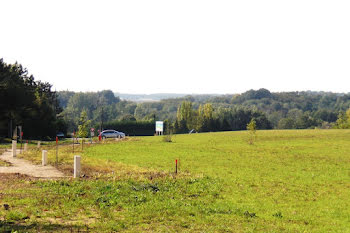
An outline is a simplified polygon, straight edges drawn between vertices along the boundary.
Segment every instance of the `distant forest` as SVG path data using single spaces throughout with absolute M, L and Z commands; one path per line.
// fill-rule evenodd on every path
M 107 90 L 99 92 L 76 93 L 67 91 L 57 92 L 60 105 L 63 109 L 62 115 L 68 124 L 68 131 L 77 128 L 80 113 L 85 110 L 89 118 L 95 126 L 103 128 L 104 124 L 119 121 L 146 121 L 164 120 L 173 133 L 186 132 L 194 128 L 197 132 L 232 130 L 244 130 L 252 118 L 256 119 L 258 128 L 263 129 L 292 129 L 325 128 L 337 127 L 336 122 L 338 118 L 346 115 L 345 111 L 350 108 L 350 94 L 323 92 L 287 92 L 273 93 L 266 89 L 250 90 L 241 94 L 223 95 L 190 95 L 178 98 L 163 99 L 159 101 L 138 103 L 131 101 L 122 100 L 111 91 Z
M 110 90 L 95 92 L 78 92 L 64 91 L 56 92 L 51 90 L 52 84 L 36 81 L 33 75 L 29 75 L 27 69 L 18 64 L 7 64 L 0 58 L 0 139 L 7 137 L 12 137 L 16 126 L 22 126 L 25 138 L 36 138 L 53 139 L 58 132 L 69 133 L 79 130 L 79 135 L 88 135 L 88 130 L 92 127 L 99 129 L 113 128 L 117 130 L 121 130 L 130 135 L 152 135 L 155 129 L 154 124 L 157 119 L 165 122 L 165 133 L 211 132 L 218 131 L 243 130 L 247 129 L 247 124 L 254 119 L 257 129 L 281 129 L 350 128 L 350 94 L 323 92 L 289 92 L 271 93 L 268 89 L 250 90 L 241 94 L 221 95 L 191 95 L 183 96 L 179 94 L 131 95 L 124 94 L 123 98 L 117 96 Z M 152 102 L 136 102 L 123 99 L 124 98 L 140 98 L 149 99 L 150 97 L 160 99 Z M 161 96 L 171 97 L 164 100 Z

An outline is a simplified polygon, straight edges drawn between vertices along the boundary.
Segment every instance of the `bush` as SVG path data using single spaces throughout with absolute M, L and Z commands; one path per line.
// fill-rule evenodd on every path
M 155 123 L 152 121 L 111 121 L 113 122 L 108 122 L 104 124 L 104 129 L 112 129 L 123 132 L 127 135 L 134 136 L 153 136 L 155 132 Z M 97 125 L 96 128 L 100 128 Z

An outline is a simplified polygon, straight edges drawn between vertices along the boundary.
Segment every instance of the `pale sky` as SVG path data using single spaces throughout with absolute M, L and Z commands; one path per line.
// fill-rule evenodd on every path
M 107 89 L 123 93 L 239 93 L 251 89 L 267 88 L 272 91 L 298 91 L 306 90 L 344 92 L 350 92 L 350 1 L 325 0 L 247 0 L 231 1 L 179 0 L 174 1 L 130 0 L 123 1 L 49 0 L 0 0 L 0 57 L 8 63 L 19 62 L 38 80 L 49 82 L 58 90 L 87 91 L 95 91 Z

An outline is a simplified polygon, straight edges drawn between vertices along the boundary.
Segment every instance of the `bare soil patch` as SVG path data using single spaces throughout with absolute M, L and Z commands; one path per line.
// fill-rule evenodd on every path
M 13 166 L 1 167 L 0 168 L 0 173 L 17 173 L 34 177 L 41 178 L 49 179 L 54 178 L 60 178 L 65 177 L 65 175 L 54 167 L 50 166 L 35 165 L 26 160 L 17 158 L 12 156 L 12 152 L 13 151 L 9 150 L 0 155 L 0 160 L 4 161 L 8 164 L 10 164 Z M 18 155 L 20 152 L 18 149 L 17 151 Z

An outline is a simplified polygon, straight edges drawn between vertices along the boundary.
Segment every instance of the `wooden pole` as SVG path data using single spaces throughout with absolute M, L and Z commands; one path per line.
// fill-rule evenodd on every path
M 176 158 L 175 162 L 176 166 L 175 167 L 175 172 L 177 175 L 178 171 L 178 160 Z

